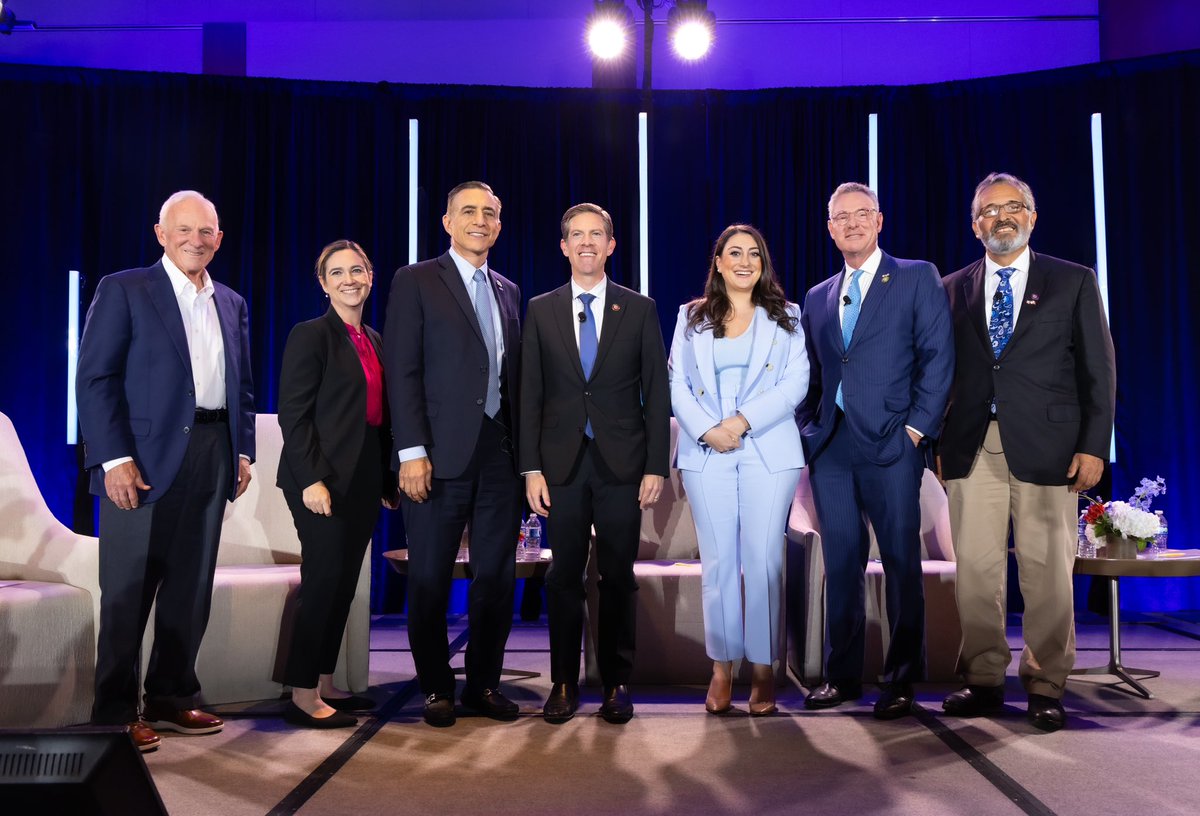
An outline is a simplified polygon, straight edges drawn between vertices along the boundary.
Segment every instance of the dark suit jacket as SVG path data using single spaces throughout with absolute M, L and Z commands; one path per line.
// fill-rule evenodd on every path
M 991 399 L 995 397 L 1002 441 L 1009 470 L 1020 480 L 1040 485 L 1063 485 L 1073 454 L 1080 452 L 1107 459 L 1115 411 L 1115 356 L 1095 274 L 1091 269 L 1045 255 L 1031 253 L 1029 277 L 1013 334 L 998 360 L 994 358 L 986 326 L 991 306 L 984 302 L 985 263 L 983 259 L 945 278 L 952 311 L 957 355 L 956 375 L 939 447 L 944 479 L 963 478 L 968 474 L 988 427 Z
M 533 299 L 527 309 L 522 368 L 519 471 L 541 470 L 550 484 L 565 484 L 578 456 L 589 418 L 601 458 L 622 482 L 636 482 L 644 475 L 668 476 L 670 400 L 667 367 L 661 330 L 653 300 L 608 280 L 605 311 L 592 377 L 585 381 L 572 322 L 575 318 L 570 284 Z
M 334 493 L 345 493 L 361 454 L 366 416 L 367 387 L 362 365 L 345 325 L 334 309 L 330 308 L 323 317 L 297 324 L 290 333 L 284 352 L 280 375 L 278 412 L 283 439 L 283 448 L 277 475 L 277 485 L 285 491 L 299 493 L 320 480 Z M 384 423 L 379 427 L 381 459 L 379 464 L 384 476 L 384 484 L 395 483 L 390 473 L 391 431 L 385 403 Z M 379 334 L 364 324 L 363 328 L 382 362 L 382 340 Z
M 875 464 L 886 465 L 896 461 L 911 442 L 904 428 L 908 424 L 932 438 L 938 434 L 954 369 L 954 346 L 947 300 L 936 266 L 924 261 L 897 259 L 885 253 L 865 297 L 849 348 L 844 347 L 839 311 L 842 271 L 809 290 L 801 313 L 811 370 L 809 390 L 797 413 L 806 455 L 810 462 L 822 451 L 834 427 L 836 390 L 841 382 L 846 422 L 862 454 Z
M 153 503 L 173 484 L 186 450 L 196 407 L 189 350 L 179 306 L 162 261 L 151 267 L 127 270 L 106 276 L 98 284 L 80 344 L 76 384 L 79 418 L 85 445 L 84 467 L 91 472 L 90 492 L 105 496 L 103 462 L 131 455 L 150 489 L 142 500 Z M 228 287 L 214 280 L 214 299 L 224 347 L 226 394 L 233 465 L 228 494 L 230 501 L 236 495 L 239 454 L 255 459 L 255 428 L 246 302 Z
M 486 349 L 470 296 L 448 252 L 438 258 L 403 267 L 396 272 L 390 292 L 384 336 L 384 357 L 394 436 L 393 453 L 422 444 L 431 458 L 434 478 L 456 478 L 464 472 L 474 452 L 482 421 L 487 387 L 488 362 Z M 519 315 L 520 293 L 517 285 L 489 268 L 492 291 L 499 307 L 505 346 L 504 363 L 501 370 L 501 398 L 514 435 L 517 429 L 516 405 L 521 341 Z M 392 456 L 392 468 L 398 468 L 397 456 Z

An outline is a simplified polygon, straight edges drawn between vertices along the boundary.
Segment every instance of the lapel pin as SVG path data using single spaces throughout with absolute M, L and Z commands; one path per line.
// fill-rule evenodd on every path
M 1026 305 L 1036 306 L 1039 300 L 1039 294 L 1034 293 L 1025 302 Z
M 890 273 L 884 273 L 881 277 L 881 282 L 885 284 L 889 282 L 890 278 Z
M 610 310 L 614 312 L 618 312 L 621 310 L 621 306 L 617 303 L 613 303 L 610 308 L 612 309 Z

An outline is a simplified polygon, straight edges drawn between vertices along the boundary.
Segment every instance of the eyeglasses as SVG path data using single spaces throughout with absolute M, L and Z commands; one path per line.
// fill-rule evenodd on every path
M 976 218 L 994 218 L 999 215 L 1001 211 L 1008 214 L 1016 214 L 1025 209 L 1030 209 L 1025 203 L 1013 200 L 1002 204 L 992 204 L 985 207 L 980 210 Z
M 867 209 L 863 208 L 852 212 L 840 212 L 830 216 L 830 221 L 834 223 L 839 227 L 844 227 L 852 221 L 861 224 L 869 223 L 872 217 L 877 211 L 876 209 Z

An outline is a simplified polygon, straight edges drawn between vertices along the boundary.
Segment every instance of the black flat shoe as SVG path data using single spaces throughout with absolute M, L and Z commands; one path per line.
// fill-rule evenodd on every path
M 822 709 L 835 707 L 845 702 L 862 698 L 862 687 L 860 682 L 842 681 L 829 681 L 817 688 L 807 695 L 805 699 L 805 708 L 810 709 Z
M 911 713 L 914 697 L 912 686 L 907 683 L 892 683 L 885 686 L 881 696 L 874 705 L 873 716 L 880 720 L 891 720 L 906 716 Z
M 578 707 L 578 684 L 564 683 L 555 683 L 543 707 L 543 717 L 547 723 L 560 724 L 569 721 L 574 715 Z
M 1059 730 L 1065 726 L 1067 718 L 1061 702 L 1057 699 L 1042 695 L 1030 694 L 1029 698 L 1027 714 L 1029 720 L 1034 727 L 1047 732 L 1053 732 Z
M 328 717 L 320 718 L 309 715 L 293 703 L 289 701 L 282 718 L 289 724 L 300 727 L 316 729 L 330 729 L 354 727 L 358 725 L 358 720 L 349 714 L 341 712 L 336 712 Z
M 426 697 L 423 710 L 423 719 L 429 725 L 435 727 L 449 727 L 455 725 L 456 719 L 452 696 L 446 694 L 432 693 Z
M 354 695 L 344 698 L 322 698 L 326 704 L 338 711 L 347 712 L 359 712 L 372 710 L 376 707 L 376 703 L 372 700 L 364 696 Z
M 622 684 L 605 689 L 604 699 L 599 710 L 600 716 L 607 722 L 614 724 L 625 724 L 633 717 L 634 709 L 627 686 Z
M 969 717 L 998 713 L 1003 710 L 1004 694 L 1004 686 L 986 686 L 968 685 L 963 688 L 950 694 L 944 699 L 942 706 L 945 713 L 952 716 Z
M 486 689 L 481 693 L 474 694 L 464 690 L 461 697 L 461 702 L 465 707 L 494 719 L 507 721 L 516 719 L 519 713 L 519 709 L 517 705 L 509 700 L 498 690 Z

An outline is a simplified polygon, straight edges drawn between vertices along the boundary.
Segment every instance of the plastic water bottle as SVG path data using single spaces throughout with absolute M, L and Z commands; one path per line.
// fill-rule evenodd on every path
M 524 549 L 527 561 L 538 561 L 540 558 L 542 535 L 542 525 L 538 516 L 531 513 L 526 521 L 524 525 L 525 530 Z
M 1156 550 L 1158 555 L 1165 553 L 1168 548 L 1168 528 L 1167 521 L 1162 510 L 1154 511 L 1159 520 L 1159 532 L 1154 536 L 1152 545 Z
M 519 531 L 516 553 L 516 561 L 523 561 L 528 560 L 526 551 L 528 534 L 528 519 L 522 518 Z

